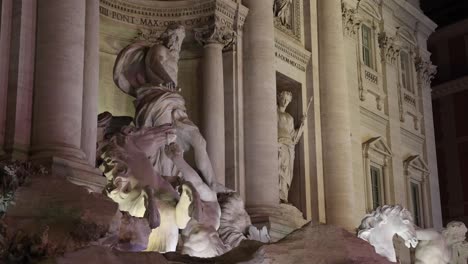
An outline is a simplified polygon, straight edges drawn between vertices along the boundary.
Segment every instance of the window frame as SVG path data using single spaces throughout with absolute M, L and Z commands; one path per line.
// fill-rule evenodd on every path
M 375 210 L 376 208 L 385 204 L 385 199 L 384 180 L 385 176 L 384 174 L 384 170 L 383 166 L 371 161 L 371 163 L 369 167 L 370 171 L 369 172 L 371 188 L 371 196 L 372 210 Z M 373 171 L 378 172 L 377 177 L 377 183 L 374 182 L 374 178 Z M 376 186 L 377 192 L 377 193 L 374 192 L 375 188 Z M 376 195 L 377 197 L 379 199 L 376 199 Z
M 364 183 L 366 195 L 365 194 L 366 202 L 366 211 L 369 213 L 375 209 L 374 193 L 373 192 L 372 167 L 377 168 L 380 172 L 380 181 L 379 185 L 380 191 L 379 195 L 381 205 L 391 202 L 390 192 L 391 194 L 390 183 L 390 177 L 391 173 L 389 165 L 392 157 L 392 153 L 389 148 L 380 136 L 372 138 L 363 143 L 363 147 Z
M 372 26 L 369 25 L 365 23 L 362 23 L 360 27 L 360 59 L 362 63 L 362 64 L 376 72 L 377 72 L 376 54 L 375 51 L 375 34 Z M 368 44 L 366 47 L 364 40 L 364 32 L 367 31 L 368 33 Z M 368 58 L 369 64 L 366 63 L 365 54 L 365 49 L 367 49 L 368 53 Z
M 430 207 L 430 196 L 428 188 L 429 170 L 426 164 L 422 158 L 418 155 L 413 155 L 415 156 L 411 156 L 404 161 L 404 167 L 405 173 L 407 180 L 407 208 L 409 208 L 413 216 L 415 223 L 421 228 L 426 228 L 430 227 L 431 223 L 431 218 L 429 214 L 431 209 Z M 418 205 L 415 205 L 414 200 L 413 186 L 416 186 L 418 191 L 417 195 L 417 199 Z
M 401 50 L 399 56 L 399 63 L 398 67 L 400 72 L 399 77 L 402 88 L 406 91 L 414 95 L 415 95 L 415 86 L 414 82 L 415 70 L 412 66 L 414 63 L 410 55 L 410 52 L 406 50 Z M 406 68 L 404 70 L 403 67 L 404 63 Z M 407 58 L 402 58 L 405 57 Z M 404 75 L 405 77 L 402 76 Z

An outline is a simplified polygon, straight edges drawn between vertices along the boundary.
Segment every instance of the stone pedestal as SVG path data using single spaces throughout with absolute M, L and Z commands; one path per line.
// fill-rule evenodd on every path
M 51 173 L 65 176 L 75 182 L 88 183 L 93 186 L 96 181 L 100 186 L 104 178 L 101 173 L 86 161 L 86 156 L 81 149 L 83 121 L 83 93 L 85 65 L 85 37 L 86 1 L 72 1 L 51 0 L 37 2 L 37 35 L 36 50 L 42 51 L 36 55 L 33 121 L 31 159 L 47 165 L 51 168 Z

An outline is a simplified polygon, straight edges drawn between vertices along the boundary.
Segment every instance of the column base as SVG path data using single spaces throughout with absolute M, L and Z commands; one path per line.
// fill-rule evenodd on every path
M 44 165 L 48 169 L 51 174 L 65 177 L 71 182 L 77 185 L 85 187 L 88 191 L 101 193 L 104 189 L 107 183 L 107 179 L 103 176 L 101 171 L 89 165 L 86 161 L 77 159 L 67 158 L 56 156 L 50 157 L 32 157 L 30 161 Z
M 298 229 L 305 225 L 308 221 L 303 218 L 303 214 L 295 207 L 291 205 L 287 204 L 281 204 L 275 207 L 267 206 L 263 206 L 246 208 L 249 214 L 253 225 L 259 227 L 267 226 L 272 242 L 275 242 L 283 238 Z
M 0 151 L 0 160 L 28 160 L 29 156 L 29 146 L 19 145 L 21 144 L 17 144 L 8 147 L 4 147 L 4 149 Z

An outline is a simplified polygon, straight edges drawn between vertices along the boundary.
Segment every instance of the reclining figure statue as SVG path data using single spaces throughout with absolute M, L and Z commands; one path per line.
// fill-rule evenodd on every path
M 388 205 L 384 205 L 375 209 L 372 213 L 366 215 L 362 221 L 358 229 L 358 237 L 370 243 L 375 248 L 375 252 L 385 257 L 390 261 L 397 262 L 395 250 L 393 244 L 393 237 L 396 234 L 402 238 L 408 248 L 415 247 L 414 259 L 414 263 L 419 264 L 443 264 L 454 263 L 452 264 L 466 263 L 468 255 L 468 245 L 465 241 L 465 234 L 468 230 L 462 222 L 450 222 L 444 230 L 440 233 L 432 229 L 421 229 L 414 224 L 411 214 L 408 210 L 399 205 L 392 206 Z

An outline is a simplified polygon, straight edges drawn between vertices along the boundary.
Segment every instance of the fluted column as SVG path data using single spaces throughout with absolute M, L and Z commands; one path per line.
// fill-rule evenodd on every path
M 73 1 L 50 0 L 37 2 L 37 51 L 36 63 L 33 131 L 33 148 L 35 157 L 61 156 L 76 159 L 84 159 L 84 154 L 80 149 L 81 145 L 82 111 L 84 60 L 86 1 Z
M 5 0 L 0 2 L 0 58 L 2 58 L 0 61 L 0 159 L 6 154 L 4 150 L 5 145 L 6 129 L 7 96 L 8 86 L 9 57 L 10 50 L 11 36 L 11 27 L 13 14 L 12 13 L 12 8 L 13 4 L 12 0 Z
M 85 70 L 85 37 L 86 1 L 75 1 L 49 0 L 47 1 L 37 1 L 37 31 L 35 73 L 33 129 L 31 159 L 41 162 L 49 166 L 53 174 L 66 176 L 69 180 L 77 184 L 86 186 L 90 191 L 101 191 L 106 182 L 100 177 L 101 173 L 86 161 L 86 156 L 82 150 L 83 93 Z
M 356 225 L 353 216 L 353 203 L 355 203 L 353 195 L 353 187 L 351 133 L 349 110 L 349 98 L 345 67 L 346 63 L 345 48 L 343 42 L 341 0 L 318 0 L 319 48 L 319 58 L 321 109 L 323 152 L 324 182 L 325 186 L 326 219 L 328 224 L 335 224 L 352 230 Z
M 95 165 L 97 129 L 98 99 L 99 73 L 99 1 L 93 0 L 86 0 L 86 7 L 85 38 L 84 77 L 83 98 L 82 121 L 81 148 L 85 153 L 89 164 L 93 166 Z
M 217 181 L 225 185 L 225 124 L 223 62 L 222 52 L 224 47 L 233 43 L 235 39 L 235 32 L 223 26 L 215 25 L 196 30 L 195 38 L 204 47 L 202 64 L 203 70 L 203 134 L 207 142 L 207 151 L 210 158 Z
M 275 206 L 279 204 L 279 185 L 278 162 L 276 92 L 274 33 L 273 14 L 272 9 L 274 0 L 244 0 L 243 4 L 250 9 L 244 25 L 243 51 L 244 79 L 244 109 L 245 143 L 245 173 L 246 205 L 251 208 L 261 206 Z

